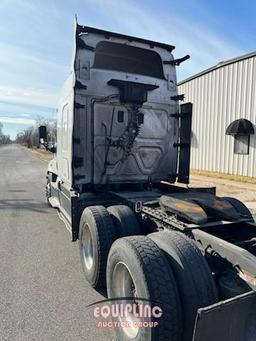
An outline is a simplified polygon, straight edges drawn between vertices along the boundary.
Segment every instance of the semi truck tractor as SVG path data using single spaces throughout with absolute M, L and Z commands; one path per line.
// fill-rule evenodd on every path
M 79 244 L 82 267 L 86 280 L 95 288 L 106 287 L 108 300 L 122 300 L 123 305 L 131 301 L 136 305 L 140 299 L 159 305 L 162 312 L 161 317 L 150 316 L 150 322 L 157 322 L 154 328 L 149 328 L 133 323 L 128 328 L 124 323 L 116 329 L 117 340 L 158 341 L 251 341 L 256 339 L 256 227 L 251 213 L 243 203 L 234 198 L 217 196 L 215 188 L 197 188 L 189 186 L 192 108 L 193 104 L 184 102 L 184 95 L 177 93 L 176 68 L 190 57 L 174 58 L 172 45 L 80 25 L 76 21 L 75 26 L 72 70 L 62 90 L 58 107 L 56 148 L 51 148 L 55 156 L 49 164 L 47 174 L 46 195 L 49 205 L 58 209 L 70 230 L 73 241 Z M 143 316 L 138 317 L 131 313 L 126 316 L 116 316 L 115 320 L 121 322 L 145 321 Z M 47 146 L 47 132 L 43 125 L 40 129 L 40 141 Z

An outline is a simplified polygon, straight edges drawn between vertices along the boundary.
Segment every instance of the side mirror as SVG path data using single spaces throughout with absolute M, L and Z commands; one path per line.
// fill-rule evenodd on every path
M 47 141 L 47 130 L 46 126 L 39 126 L 39 141 L 42 145 L 43 144 Z

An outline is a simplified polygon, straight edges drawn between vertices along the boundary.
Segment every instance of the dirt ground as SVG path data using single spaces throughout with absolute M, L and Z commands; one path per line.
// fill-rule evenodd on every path
M 190 187 L 201 187 L 199 186 L 207 187 L 212 186 L 216 187 L 217 191 L 217 195 L 222 196 L 228 196 L 234 197 L 242 201 L 251 211 L 256 219 L 256 183 L 252 183 L 240 181 L 231 180 L 212 176 L 205 176 L 192 173 L 191 178 Z M 42 160 L 47 162 L 51 160 L 53 156 L 53 154 L 43 149 L 28 149 L 24 147 L 24 148 L 38 157 Z
M 32 148 L 30 149 L 24 146 L 19 146 L 22 148 L 26 151 L 30 153 L 34 154 L 34 156 L 36 156 L 40 159 L 44 161 L 48 162 L 53 158 L 53 154 L 51 152 L 47 151 L 43 148 Z
M 249 183 L 231 180 L 214 177 L 210 177 L 198 175 L 191 175 L 191 180 L 190 187 L 198 186 L 196 187 L 203 186 L 208 187 L 215 186 L 217 191 L 217 196 L 224 196 L 233 197 L 238 199 L 242 201 L 250 210 L 256 218 L 256 184 Z

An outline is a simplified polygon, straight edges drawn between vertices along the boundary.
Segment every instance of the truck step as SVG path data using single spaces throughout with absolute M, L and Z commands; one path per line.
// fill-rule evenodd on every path
M 60 205 L 59 200 L 55 197 L 50 197 L 49 199 L 50 205 L 54 208 L 60 208 Z

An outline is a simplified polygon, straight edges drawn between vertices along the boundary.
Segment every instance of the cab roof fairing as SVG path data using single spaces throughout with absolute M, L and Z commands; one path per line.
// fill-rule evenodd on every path
M 103 30 L 92 27 L 79 25 L 77 22 L 77 18 L 75 18 L 74 35 L 74 47 L 72 59 L 72 67 L 71 72 L 73 76 L 73 86 L 74 88 L 76 83 L 77 77 L 76 72 L 76 68 L 77 52 L 86 49 L 89 56 L 94 55 L 95 50 L 98 43 L 102 41 L 110 41 L 114 43 L 121 43 L 125 41 L 126 44 L 154 51 L 158 53 L 163 62 L 163 70 L 165 75 L 169 73 L 169 65 L 165 64 L 164 61 L 171 61 L 175 59 L 172 52 L 175 48 L 175 46 L 162 43 L 141 38 L 135 37 L 113 32 Z M 173 84 L 177 84 L 176 71 L 174 66 L 171 72 L 173 80 Z M 89 57 L 87 61 L 91 66 L 92 61 L 92 57 Z M 167 76 L 166 80 L 169 81 L 169 76 Z M 83 44 L 82 48 L 79 44 Z
M 105 39 L 110 39 L 111 37 L 128 40 L 128 41 L 133 42 L 139 42 L 147 45 L 151 48 L 155 47 L 159 47 L 166 50 L 171 53 L 175 48 L 175 46 L 164 43 L 154 41 L 142 38 L 127 35 L 119 33 L 104 30 L 91 27 L 79 25 L 77 22 L 76 27 L 76 34 L 78 35 L 82 33 L 86 34 L 90 33 L 94 33 L 105 37 Z

